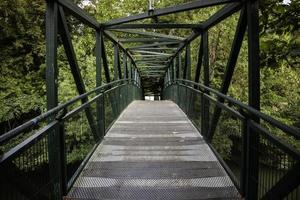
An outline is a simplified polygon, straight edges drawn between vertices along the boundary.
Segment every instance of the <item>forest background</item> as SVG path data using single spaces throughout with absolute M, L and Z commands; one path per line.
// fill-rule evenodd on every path
M 1 0 L 0 5 L 0 99 L 1 104 L 0 115 L 0 135 L 5 132 L 38 115 L 46 110 L 45 61 L 45 0 Z M 261 0 L 260 5 L 260 60 L 261 82 L 261 107 L 262 111 L 286 124 L 300 128 L 300 11 L 300 0 L 292 0 L 287 4 L 280 0 Z M 220 89 L 239 15 L 238 12 L 209 30 L 209 48 L 210 76 L 212 87 L 216 89 Z M 93 30 L 79 23 L 75 18 L 68 16 L 73 43 L 84 82 L 88 91 L 95 87 L 96 83 L 95 61 L 95 34 Z M 148 0 L 124 0 L 120 1 L 104 0 L 76 0 L 75 2 L 100 22 L 105 22 L 112 19 L 147 11 L 148 7 Z M 248 65 L 247 54 L 247 41 L 245 37 L 229 91 L 229 95 L 247 104 Z M 77 92 L 62 45 L 58 50 L 59 82 L 59 101 L 64 102 L 76 96 Z M 207 19 L 221 7 L 217 6 L 212 8 L 208 8 L 160 17 L 158 22 L 198 23 Z M 194 77 L 200 38 L 191 43 L 192 61 L 192 77 Z M 188 2 L 188 0 L 155 0 L 155 8 L 160 8 Z M 155 30 L 155 32 L 185 37 L 190 34 L 190 30 L 173 30 Z M 113 75 L 113 46 L 107 39 L 106 47 L 111 75 Z M 151 20 L 144 20 L 141 22 L 151 22 Z

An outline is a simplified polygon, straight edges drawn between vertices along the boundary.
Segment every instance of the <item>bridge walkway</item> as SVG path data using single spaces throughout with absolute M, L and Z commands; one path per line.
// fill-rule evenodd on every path
M 91 157 L 88 163 L 69 192 L 67 199 L 111 199 L 134 200 L 147 200 L 162 199 L 166 200 L 175 199 L 181 200 L 210 199 L 239 199 L 238 193 L 235 187 L 213 153 L 203 139 L 201 135 L 177 105 L 170 101 L 134 101 L 124 111 L 108 132 L 103 141 L 97 148 Z

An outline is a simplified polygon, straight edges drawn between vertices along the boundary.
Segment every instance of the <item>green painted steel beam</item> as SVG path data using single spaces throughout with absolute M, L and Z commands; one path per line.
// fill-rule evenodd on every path
M 159 47 L 155 48 L 156 47 L 152 48 L 150 47 L 148 48 L 139 48 L 139 50 L 147 50 L 151 51 L 155 50 L 160 51 L 175 51 L 178 49 L 176 47 L 172 48 L 168 47 L 170 48 L 166 47 L 162 48 Z
M 183 4 L 169 7 L 160 9 L 156 9 L 151 12 L 152 13 L 147 12 L 122 18 L 116 19 L 111 20 L 103 24 L 102 26 L 107 27 L 130 22 L 144 19 L 148 18 L 152 18 L 157 16 L 161 16 L 185 11 L 197 9 L 224 4 L 233 2 L 237 2 L 237 0 L 196 0 L 198 1 L 194 1 L 187 3 Z
M 134 24 L 124 24 L 108 27 L 107 30 L 120 29 L 201 29 L 202 27 L 202 25 L 200 23 L 196 24 L 189 24 L 171 23 L 151 23 L 149 24 L 138 23 Z
M 170 55 L 157 55 L 143 54 L 136 54 L 132 56 L 135 56 L 133 57 L 146 58 L 152 57 L 157 58 L 164 58 L 172 56 Z
M 70 67 L 71 71 L 77 90 L 80 95 L 86 93 L 86 91 L 83 79 L 80 70 L 77 60 L 73 45 L 71 40 L 71 36 L 68 28 L 67 21 L 65 17 L 63 8 L 59 5 L 59 31 L 65 51 Z M 100 140 L 99 139 L 99 134 L 98 130 L 95 126 L 94 118 L 90 106 L 85 109 L 86 116 L 93 135 L 96 141 Z M 88 102 L 88 98 L 83 98 L 82 100 L 82 104 Z
M 185 38 L 172 35 L 170 35 L 159 33 L 152 32 L 146 31 L 130 30 L 129 30 L 116 29 L 111 31 L 114 31 L 126 33 L 135 34 L 146 36 L 155 37 L 171 39 L 180 40 L 184 40 Z
M 160 42 L 162 43 L 157 43 L 151 44 L 136 46 L 127 48 L 131 50 L 134 49 L 144 48 L 151 47 L 161 46 L 174 45 L 178 45 L 181 43 L 179 42 Z
M 119 41 L 119 40 L 112 32 L 108 31 L 104 31 L 105 36 L 107 36 L 113 43 L 117 43 L 119 46 L 124 52 L 124 54 L 125 52 L 130 60 L 131 60 L 134 67 L 135 68 L 137 69 L 136 63 L 132 56 L 130 51 L 124 47 L 124 45 L 120 42 Z
M 58 0 L 58 3 L 66 9 L 68 9 L 66 10 L 78 19 L 78 20 L 91 27 L 92 28 L 97 29 L 95 30 L 99 29 L 99 24 L 96 19 L 91 16 L 86 12 L 82 9 L 76 5 L 76 4 L 69 0 Z
M 166 68 L 166 66 L 164 65 L 152 65 L 148 66 L 150 65 L 146 65 L 142 66 L 144 65 L 139 65 L 139 67 L 140 69 L 145 68 Z
M 225 19 L 229 16 L 233 14 L 239 10 L 241 6 L 241 3 L 233 3 L 225 6 L 224 6 L 212 16 L 205 22 L 204 23 L 205 29 L 206 29 Z M 185 47 L 186 46 L 199 36 L 202 33 L 199 31 L 195 30 L 190 36 L 185 39 L 185 41 L 181 42 L 176 52 L 173 56 L 168 65 L 170 66 L 172 61 L 177 55 L 180 51 L 182 51 Z
M 177 39 L 161 38 L 121 38 L 120 37 L 119 42 L 126 43 L 142 43 L 157 42 L 165 42 L 174 41 L 178 41 Z
M 172 56 L 172 54 L 163 53 L 159 52 L 148 51 L 140 50 L 131 50 L 132 53 L 137 53 L 146 54 L 157 55 Z

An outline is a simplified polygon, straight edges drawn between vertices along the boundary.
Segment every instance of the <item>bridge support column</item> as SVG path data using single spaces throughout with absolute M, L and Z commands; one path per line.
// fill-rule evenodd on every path
M 101 57 L 102 57 L 102 53 L 103 49 L 102 49 L 101 45 L 103 38 L 103 32 L 97 30 L 96 33 L 96 47 L 95 51 L 96 59 L 96 87 L 100 87 L 102 84 L 102 71 L 103 65 Z M 102 94 L 101 98 L 97 101 L 96 110 L 97 121 L 100 138 L 101 139 L 104 137 L 105 133 L 105 122 L 104 118 L 105 112 L 104 107 L 104 94 Z M 99 95 L 100 93 L 101 92 L 96 93 Z
M 203 57 L 203 36 L 201 36 L 201 39 L 199 47 L 198 56 L 198 60 L 196 70 L 195 77 L 194 81 L 197 83 L 199 83 L 200 78 L 201 68 Z
M 56 1 L 47 1 L 46 24 L 46 81 L 47 103 L 47 110 L 50 110 L 58 105 L 58 80 L 57 57 L 57 46 L 58 6 Z M 48 141 L 49 163 L 49 175 L 52 179 L 51 192 L 51 200 L 60 200 L 63 195 L 63 179 L 61 171 L 61 164 L 63 160 L 61 157 L 62 156 L 61 151 L 62 151 L 61 144 L 61 131 L 62 129 L 58 125 L 49 134 Z M 50 121 L 54 120 L 55 115 L 50 118 Z
M 259 63 L 260 65 L 259 56 L 259 25 L 258 4 L 258 0 L 248 0 L 246 4 L 247 8 L 247 14 L 248 36 L 248 85 L 249 89 L 248 92 L 248 96 L 249 106 L 250 106 L 260 111 L 260 74 Z M 259 158 L 258 154 L 259 140 L 259 134 L 249 126 L 249 121 L 247 124 L 247 159 L 247 174 L 246 195 L 246 199 L 258 199 L 258 184 L 257 184 L 259 169 Z M 255 122 L 259 123 L 259 118 L 252 116 L 251 117 Z
M 191 80 L 191 52 L 190 45 L 189 43 L 186 47 L 185 58 L 185 64 L 183 74 L 183 79 Z
M 209 102 L 204 96 L 204 95 L 205 94 L 209 94 L 208 90 L 203 92 L 201 100 L 202 105 L 201 128 L 201 134 L 202 134 L 207 138 L 209 139 L 209 105 L 210 107 Z M 205 30 L 202 35 L 203 39 L 203 48 L 204 50 L 203 55 L 204 73 L 204 85 L 208 87 L 209 87 L 210 83 L 209 78 L 209 57 L 208 36 L 208 32 L 209 31 Z

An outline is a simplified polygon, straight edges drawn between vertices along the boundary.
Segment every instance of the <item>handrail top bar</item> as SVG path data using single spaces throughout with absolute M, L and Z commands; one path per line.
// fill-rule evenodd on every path
M 287 143 L 283 140 L 282 140 L 275 136 L 270 133 L 270 131 L 269 131 L 256 122 L 252 120 L 249 120 L 249 124 L 259 130 L 260 134 L 264 136 L 262 137 L 268 138 L 269 141 L 273 141 L 271 142 L 277 146 L 280 146 L 283 151 L 288 152 L 288 154 L 297 159 L 298 161 L 300 158 L 300 151 Z
M 156 17 L 156 16 L 160 16 L 175 13 L 197 9 L 213 6 L 214 6 L 222 4 L 236 2 L 241 1 L 239 0 L 198 0 L 192 2 L 179 5 L 175 6 L 168 7 L 160 9 L 156 9 L 151 12 L 146 12 L 139 14 L 134 15 L 127 17 L 112 20 L 100 25 L 100 26 L 104 26 L 104 28 L 120 24 L 139 20 Z
M 220 98 L 222 98 L 234 104 L 257 116 L 280 129 L 294 136 L 295 138 L 300 139 L 300 132 L 297 128 L 289 126 L 288 126 L 277 120 L 265 114 L 260 111 L 245 104 L 237 100 L 218 91 L 212 88 L 206 86 L 200 83 L 198 83 L 188 80 L 182 79 L 178 79 L 174 82 L 179 81 L 180 81 L 195 85 L 196 86 L 198 86 L 208 91 L 213 93 L 219 97 Z
M 23 151 L 27 146 L 40 140 L 46 133 L 50 131 L 56 126 L 60 123 L 65 121 L 71 118 L 75 115 L 80 112 L 91 104 L 95 102 L 101 96 L 105 94 L 103 93 L 109 92 L 118 88 L 126 85 L 124 82 L 123 84 L 115 86 L 98 94 L 90 100 L 84 103 L 67 113 L 59 119 L 55 119 L 45 126 L 38 130 L 32 135 L 27 138 L 23 141 L 6 152 L 0 158 L 0 165 L 5 162 L 11 159 L 18 154 L 22 153 L 22 149 Z
M 61 119 L 61 121 L 64 121 L 74 116 L 74 114 L 78 113 L 79 112 L 88 106 L 92 103 L 96 101 L 100 96 L 107 92 L 109 92 L 116 89 L 117 88 L 126 85 L 124 84 L 120 84 L 122 85 L 118 85 L 111 88 L 102 92 L 94 97 L 90 100 L 86 102 L 69 112 L 64 115 Z
M 111 86 L 112 85 L 120 83 L 126 81 L 135 81 L 131 79 L 122 79 L 120 80 L 114 81 L 103 85 L 92 90 L 86 93 L 79 95 L 76 97 L 50 110 L 30 120 L 15 128 L 0 136 L 0 144 L 10 139 L 31 126 L 36 125 L 41 121 L 55 114 L 69 106 L 78 101 L 88 96 L 93 93 L 99 92 L 103 92 L 101 90 Z

